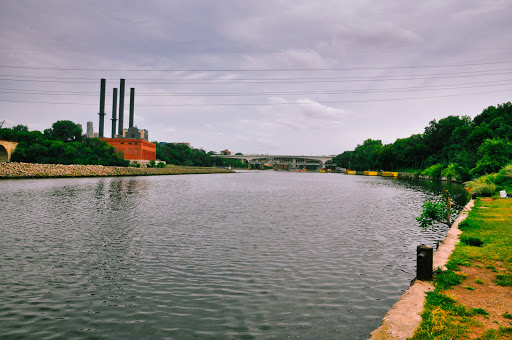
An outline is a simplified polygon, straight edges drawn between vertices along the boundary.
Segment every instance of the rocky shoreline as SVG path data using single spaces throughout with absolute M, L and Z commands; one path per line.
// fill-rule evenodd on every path
M 201 167 L 192 167 L 170 166 L 163 168 L 146 168 L 122 167 L 95 165 L 73 165 L 51 164 L 21 163 L 12 162 L 8 163 L 0 163 L 0 179 L 21 178 L 45 178 L 68 177 L 98 177 L 121 176 L 137 176 L 160 175 L 202 174 L 223 173 L 231 173 L 231 170 Z

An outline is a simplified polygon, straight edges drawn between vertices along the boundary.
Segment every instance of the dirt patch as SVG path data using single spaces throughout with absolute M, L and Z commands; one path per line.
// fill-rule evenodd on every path
M 470 267 L 462 267 L 462 272 L 467 275 L 466 280 L 460 285 L 449 291 L 456 299 L 460 303 L 470 308 L 479 308 L 483 309 L 489 313 L 489 315 L 479 315 L 475 318 L 484 325 L 481 327 L 473 327 L 470 332 L 472 340 L 482 336 L 485 329 L 498 329 L 501 327 L 512 327 L 512 320 L 504 317 L 504 313 L 512 314 L 512 288 L 499 286 L 494 283 L 496 275 L 503 271 L 505 272 L 503 268 L 498 268 L 494 271 L 491 269 L 487 269 L 481 264 L 482 269 L 476 266 Z

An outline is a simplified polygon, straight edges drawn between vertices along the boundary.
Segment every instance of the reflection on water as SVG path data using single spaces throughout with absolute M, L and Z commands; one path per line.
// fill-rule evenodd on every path
M 282 338 L 286 337 L 364 339 L 379 323 L 385 313 L 407 287 L 415 272 L 415 248 L 420 243 L 432 244 L 445 236 L 446 228 L 424 231 L 415 222 L 423 203 L 448 188 L 456 201 L 465 195 L 460 187 L 435 183 L 331 174 L 252 171 L 238 174 L 212 175 L 1 181 L 0 186 L 2 223 L 0 234 L 0 329 L 6 337 L 67 338 L 113 337 L 118 338 Z

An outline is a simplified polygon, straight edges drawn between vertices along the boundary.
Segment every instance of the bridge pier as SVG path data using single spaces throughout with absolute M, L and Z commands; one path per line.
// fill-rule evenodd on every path
M 18 144 L 18 142 L 5 141 L 1 140 L 0 141 L 0 162 L 10 162 L 12 154 L 16 148 Z

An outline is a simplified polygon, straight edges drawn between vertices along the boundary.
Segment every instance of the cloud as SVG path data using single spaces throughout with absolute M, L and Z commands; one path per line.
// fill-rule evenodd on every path
M 227 148 L 239 151 L 308 153 L 341 152 L 368 138 L 402 138 L 422 131 L 427 122 L 451 114 L 477 114 L 485 107 L 510 100 L 507 92 L 451 97 L 453 93 L 476 92 L 472 89 L 407 91 L 371 93 L 378 90 L 470 83 L 490 84 L 488 92 L 499 88 L 492 81 L 507 81 L 511 77 L 504 64 L 494 66 L 502 75 L 486 75 L 485 70 L 493 67 L 448 67 L 436 69 L 402 68 L 408 66 L 459 64 L 508 60 L 512 39 L 509 1 L 486 2 L 478 0 L 430 1 L 420 4 L 408 1 L 378 2 L 367 0 L 326 0 L 320 1 L 270 0 L 248 1 L 229 0 L 121 1 L 66 2 L 51 0 L 43 2 L 18 0 L 3 2 L 0 14 L 0 65 L 7 65 L 54 68 L 46 70 L 2 68 L 3 74 L 13 76 L 0 79 L 1 92 L 0 109 L 8 122 L 26 124 L 35 129 L 45 129 L 58 119 L 70 119 L 85 125 L 88 120 L 97 122 L 99 78 L 107 77 L 107 104 L 111 101 L 112 87 L 119 87 L 119 78 L 127 79 L 127 88 L 136 87 L 135 123 L 141 128 L 148 129 L 151 137 L 162 141 L 183 140 L 209 148 Z M 454 77 L 408 80 L 412 75 L 450 72 Z M 14 103 L 14 101 L 68 102 L 72 105 Z M 55 68 L 106 69 L 112 71 L 60 71 Z M 386 100 L 386 98 L 431 97 L 424 100 Z M 206 70 L 202 72 L 161 72 L 157 70 Z M 168 93 L 174 96 L 149 96 L 157 93 Z M 475 70 L 482 72 L 476 77 L 467 73 Z M 275 71 L 246 71 L 249 69 L 270 69 Z M 129 100 L 125 97 L 125 121 Z M 111 69 L 138 70 L 118 72 Z M 303 70 L 324 68 L 329 71 Z M 62 93 L 49 95 L 48 90 Z M 289 68 L 302 70 L 289 72 Z

